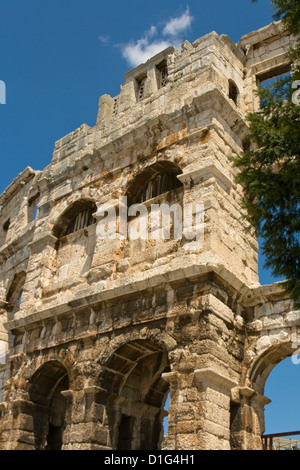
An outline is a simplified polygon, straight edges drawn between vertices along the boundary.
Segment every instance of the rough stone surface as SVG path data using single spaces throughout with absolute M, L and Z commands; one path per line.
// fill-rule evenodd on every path
M 260 449 L 264 423 L 264 406 L 270 402 L 264 395 L 265 381 L 275 364 L 294 353 L 300 338 L 300 316 L 280 285 L 260 286 L 258 276 L 256 238 L 246 231 L 240 201 L 242 188 L 235 184 L 230 157 L 242 151 L 248 130 L 245 118 L 248 112 L 257 110 L 259 105 L 254 91 L 257 83 L 289 69 L 286 53 L 293 40 L 284 30 L 281 23 L 274 23 L 258 31 L 248 34 L 236 45 L 225 35 L 209 34 L 191 44 L 186 40 L 181 51 L 171 47 L 128 73 L 117 97 L 101 96 L 95 128 L 85 125 L 56 142 L 51 164 L 40 173 L 28 168 L 18 176 L 0 197 L 0 450 L 62 449 L 66 450 L 155 449 L 199 450 Z M 133 233 L 149 218 L 131 214 L 127 227 L 129 236 L 101 240 L 98 231 L 103 205 L 108 204 L 117 212 L 118 228 L 122 227 L 120 199 L 125 197 L 129 205 L 142 202 L 147 211 L 153 204 L 204 205 L 203 236 L 200 244 L 192 245 L 187 232 L 181 238 L 174 236 L 171 220 L 170 237 L 134 238 Z M 169 432 L 164 436 L 162 424 L 167 414 Z M 168 412 L 163 409 L 168 393 L 171 401 Z M 153 233 L 159 233 L 159 222 Z

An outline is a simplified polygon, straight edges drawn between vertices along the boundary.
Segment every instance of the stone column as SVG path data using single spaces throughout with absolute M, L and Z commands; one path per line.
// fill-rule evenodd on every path
M 10 350 L 10 343 L 12 343 L 12 335 L 8 333 L 8 332 L 4 325 L 7 320 L 7 302 L 3 300 L 0 300 L 0 403 L 2 403 L 4 396 L 4 387 L 6 382 L 10 376 L 10 364 L 9 360 Z
M 64 419 L 65 426 L 64 427 L 62 437 L 63 435 L 62 444 L 62 450 L 67 450 L 68 448 L 70 431 L 72 423 L 73 414 L 74 398 L 74 391 L 69 389 L 61 391 L 61 395 L 63 396 L 66 401 L 66 409 Z
M 9 335 L 4 325 L 7 321 L 7 311 L 8 305 L 6 301 L 0 299 L 0 365 L 6 364 L 8 359 L 9 343 Z M 1 384 L 0 382 L 0 386 L 1 388 Z
M 209 369 L 195 370 L 195 382 L 197 383 L 199 396 L 201 403 L 201 408 L 203 419 L 203 425 L 201 430 L 199 430 L 199 436 L 203 450 L 230 450 L 230 405 L 231 389 L 236 386 L 236 382 L 216 371 Z
M 165 438 L 164 443 L 164 449 L 187 450 L 230 450 L 230 403 L 231 389 L 237 384 L 228 378 L 210 369 L 197 370 L 190 374 L 180 374 L 176 372 L 164 374 L 163 378 L 170 383 L 171 389 L 170 393 L 171 399 L 168 418 L 169 422 L 168 434 Z
M 232 390 L 231 421 L 231 445 L 233 450 L 262 450 L 262 442 L 261 437 L 264 431 L 264 407 L 271 402 L 271 400 L 248 387 L 237 387 Z
M 28 262 L 27 275 L 23 290 L 21 308 L 17 315 L 23 317 L 23 311 L 30 311 L 34 312 L 38 310 L 41 305 L 41 302 L 44 285 L 50 278 L 53 282 L 53 260 L 56 259 L 56 251 L 55 247 L 57 242 L 57 238 L 47 231 L 27 245 L 31 251 L 31 255 Z
M 46 438 L 49 410 L 47 406 L 40 405 L 24 399 L 17 399 L 12 402 L 10 406 L 5 408 L 5 413 L 1 420 L 1 432 L 0 449 L 5 450 L 39 450 L 44 448 Z
M 111 450 L 109 430 L 107 423 L 105 408 L 104 403 L 107 398 L 108 392 L 100 387 L 94 386 L 90 386 L 81 391 L 72 392 L 72 415 L 68 417 L 69 424 L 65 433 L 64 444 L 64 450 Z
M 187 390 L 191 387 L 192 380 L 190 378 L 188 374 L 181 374 L 177 371 L 165 373 L 161 377 L 170 384 L 170 402 L 168 410 L 168 432 L 163 441 L 162 446 L 162 450 L 181 450 L 180 446 L 182 441 L 189 433 L 188 427 L 186 427 L 186 420 L 184 414 L 184 408 L 187 413 L 189 407 L 192 414 L 192 419 L 194 419 L 194 414 L 192 410 L 192 406 L 187 402 L 183 405 L 183 399 L 182 398 Z M 186 419 L 190 419 L 188 415 Z

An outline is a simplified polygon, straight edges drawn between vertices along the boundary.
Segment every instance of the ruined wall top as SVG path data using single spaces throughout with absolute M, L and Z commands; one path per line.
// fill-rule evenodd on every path
M 279 75 L 289 70 L 289 62 L 286 54 L 294 39 L 286 32 L 281 22 L 275 22 L 263 28 L 245 35 L 235 45 L 227 35 L 212 32 L 191 43 L 185 40 L 180 51 L 174 47 L 169 47 L 124 75 L 125 81 L 120 90 L 120 94 L 114 97 L 107 94 L 100 97 L 97 121 L 95 129 L 85 125 L 56 142 L 53 157 L 53 163 L 70 156 L 74 152 L 82 149 L 91 152 L 121 138 L 126 138 L 134 128 L 143 126 L 147 121 L 166 115 L 170 115 L 185 106 L 190 104 L 191 100 L 215 91 L 228 98 L 230 82 L 237 86 L 238 98 L 235 109 L 243 120 L 248 112 L 256 111 L 260 106 L 254 91 L 258 83 L 272 76 Z

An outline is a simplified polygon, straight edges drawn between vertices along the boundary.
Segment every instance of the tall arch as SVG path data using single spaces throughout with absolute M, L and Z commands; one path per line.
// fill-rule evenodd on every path
M 63 396 L 61 392 L 67 390 L 69 386 L 69 377 L 66 368 L 58 361 L 51 361 L 46 363 L 38 369 L 31 379 L 29 390 L 29 397 L 34 406 L 32 413 L 33 419 L 35 450 L 61 450 L 63 445 L 63 437 L 66 421 L 67 399 Z
M 248 358 L 252 357 L 252 360 L 244 365 L 247 369 L 246 379 L 243 386 L 235 388 L 232 393 L 231 414 L 231 443 L 232 449 L 262 449 L 262 441 L 261 437 L 265 431 L 265 407 L 271 403 L 270 397 L 265 396 L 265 385 L 268 378 L 273 369 L 283 360 L 291 356 L 295 351 L 294 344 L 291 339 L 281 340 L 278 338 L 271 344 L 269 335 L 262 337 L 257 342 L 252 344 L 251 351 L 249 350 L 247 354 Z M 260 354 L 252 353 L 264 342 L 266 346 Z
M 286 342 L 279 343 L 269 347 L 255 362 L 252 367 L 250 371 L 249 378 L 255 389 L 259 393 L 264 394 L 265 384 L 269 375 L 274 368 L 278 364 L 283 360 L 291 356 L 295 353 L 295 349 L 293 341 L 284 341 Z
M 162 378 L 162 374 L 170 370 L 169 365 L 167 351 L 154 343 L 144 340 L 137 340 L 125 344 L 115 351 L 111 357 L 105 364 L 99 380 L 101 389 L 105 389 L 108 393 L 107 414 L 109 422 L 109 430 L 113 449 L 121 450 L 156 450 L 160 448 L 163 437 L 163 419 L 165 415 L 164 406 L 169 390 L 169 384 Z
M 8 315 L 8 321 L 13 320 L 15 313 L 19 310 L 25 281 L 26 277 L 26 273 L 23 271 L 16 274 L 13 279 L 8 290 L 6 298 Z
M 75 202 L 60 216 L 53 229 L 53 235 L 57 238 L 56 247 L 55 260 L 57 276 L 57 281 L 60 282 L 66 279 L 75 279 L 89 270 L 92 260 L 95 243 L 95 233 L 96 221 L 93 216 L 97 209 L 95 202 L 86 199 L 82 199 Z
M 265 394 L 271 401 L 269 405 L 265 408 L 265 431 L 263 437 L 263 445 L 264 449 L 268 449 L 277 450 L 287 448 L 293 448 L 299 444 L 300 428 L 299 426 L 300 412 L 298 404 L 298 393 L 300 384 L 299 367 L 299 349 L 294 356 L 286 358 L 276 365 L 267 378 L 265 386 Z M 285 436 L 279 434 L 287 434 Z
M 238 105 L 239 90 L 236 84 L 233 80 L 230 79 L 228 82 L 228 95 L 230 99 L 232 99 L 236 106 L 237 105 Z

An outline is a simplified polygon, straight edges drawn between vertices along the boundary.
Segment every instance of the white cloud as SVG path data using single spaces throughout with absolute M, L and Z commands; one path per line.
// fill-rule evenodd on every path
M 98 38 L 103 45 L 107 45 L 108 44 L 110 40 L 110 36 L 99 36 Z
M 122 55 L 127 61 L 129 65 L 135 67 L 142 63 L 144 63 L 150 58 L 172 45 L 179 47 L 182 42 L 180 34 L 190 28 L 193 18 L 190 14 L 189 8 L 187 7 L 186 11 L 180 16 L 172 18 L 169 21 L 165 22 L 162 31 L 158 31 L 158 27 L 154 26 L 144 33 L 143 37 L 135 41 L 131 41 L 120 46 Z
M 178 34 L 183 32 L 190 28 L 193 18 L 190 14 L 189 8 L 185 9 L 187 10 L 179 17 L 176 17 L 169 20 L 165 26 L 163 30 L 163 34 L 169 36 L 178 36 Z
M 142 38 L 135 43 L 131 42 L 127 44 L 122 47 L 122 55 L 127 61 L 130 65 L 134 67 L 142 63 L 144 63 L 150 58 L 170 46 L 170 43 L 167 41 L 154 41 L 150 42 L 149 37 L 145 36 L 146 37 Z

